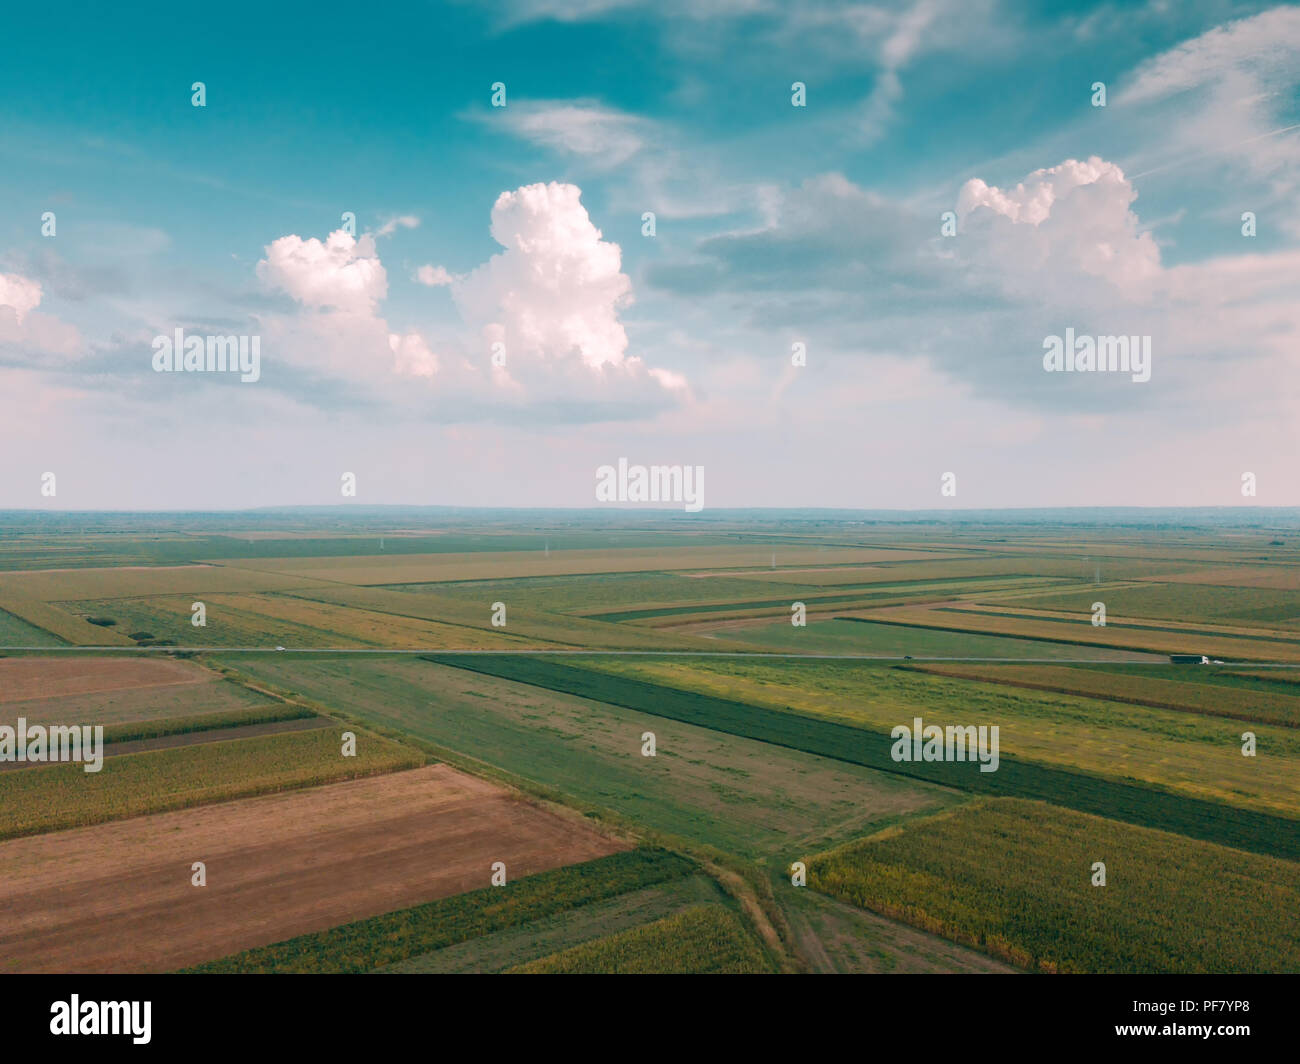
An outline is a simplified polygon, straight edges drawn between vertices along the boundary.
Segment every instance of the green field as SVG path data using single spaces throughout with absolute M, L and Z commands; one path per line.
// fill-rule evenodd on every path
M 816 857 L 809 862 L 809 887 L 978 948 L 1022 967 L 1058 972 L 1300 972 L 1300 868 L 1295 864 L 1031 802 L 1001 799 L 979 801 Z M 1092 886 L 1093 862 L 1105 863 L 1106 886 Z
M 648 714 L 413 659 L 287 661 L 277 656 L 231 660 L 237 669 L 259 681 L 295 689 L 316 702 L 477 759 L 600 808 L 611 809 L 654 830 L 745 855 L 785 857 L 792 848 L 801 851 L 854 836 L 953 799 L 938 789 L 849 763 L 741 738 Z M 642 734 L 648 729 L 656 734 L 656 757 L 642 757 Z

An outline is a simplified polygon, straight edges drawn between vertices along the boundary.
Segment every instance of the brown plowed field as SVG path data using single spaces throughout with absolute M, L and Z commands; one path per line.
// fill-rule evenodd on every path
M 0 658 L 0 703 L 119 690 L 211 682 L 219 678 L 197 666 L 179 661 L 116 657 L 90 657 L 71 656 L 64 658 L 40 657 Z
M 440 764 L 393 774 L 0 843 L 0 972 L 143 972 L 166 971 L 489 884 L 492 862 L 505 861 L 510 879 L 607 854 L 623 847 L 581 823 L 547 812 L 498 787 Z M 191 864 L 205 861 L 208 886 L 191 886 Z

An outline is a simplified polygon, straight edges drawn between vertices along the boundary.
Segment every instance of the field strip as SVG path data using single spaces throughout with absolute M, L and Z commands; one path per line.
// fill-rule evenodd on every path
M 144 739 L 120 741 L 106 741 L 103 747 L 104 758 L 168 749 L 293 732 L 311 731 L 337 726 L 337 722 L 327 717 L 322 716 L 311 718 L 300 718 L 244 725 L 227 728 L 183 732 Z M 30 770 L 42 767 L 40 762 L 0 762 L 0 772 Z

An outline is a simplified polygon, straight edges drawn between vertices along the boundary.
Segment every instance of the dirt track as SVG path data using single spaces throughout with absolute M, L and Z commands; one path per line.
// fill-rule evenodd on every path
M 581 823 L 542 810 L 493 785 L 440 765 L 383 776 L 0 843 L 0 972 L 122 972 L 165 971 L 488 884 L 493 861 L 505 861 L 511 878 L 603 855 L 622 848 Z M 191 863 L 205 861 L 208 886 L 191 886 Z

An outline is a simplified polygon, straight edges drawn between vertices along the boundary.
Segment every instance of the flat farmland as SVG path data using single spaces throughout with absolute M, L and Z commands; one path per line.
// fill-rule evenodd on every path
M 954 793 L 857 766 L 577 697 L 419 660 L 311 661 L 232 658 L 233 667 L 259 681 L 294 690 L 315 701 L 477 759 L 599 807 L 610 808 L 656 830 L 739 853 L 782 858 L 826 843 L 818 840 L 853 838 L 874 826 L 955 800 Z M 641 756 L 642 734 L 648 730 L 656 734 L 657 756 Z
M 237 953 L 187 970 L 211 974 L 231 973 L 269 974 L 279 972 L 334 974 L 391 971 L 397 966 L 419 965 L 447 951 L 472 953 L 480 943 L 487 953 L 528 926 L 558 922 L 575 931 L 584 923 L 588 933 L 578 932 L 578 941 L 608 933 L 609 927 L 592 926 L 591 915 L 611 901 L 626 915 L 639 895 L 672 889 L 700 873 L 699 865 L 684 856 L 656 847 L 624 848 L 602 857 L 507 880 L 504 888 L 488 886 Z M 540 954 L 522 956 L 507 944 L 502 967 Z M 716 901 L 720 890 L 713 884 L 712 897 Z
M 13 723 L 20 715 L 33 724 L 101 724 L 108 726 L 129 722 L 174 718 L 179 716 L 194 717 L 273 705 L 274 700 L 236 684 L 214 677 L 211 681 L 199 684 L 132 689 L 35 700 L 0 705 L 0 722 Z
M 1300 591 L 1300 565 L 1294 563 L 1284 566 L 1277 565 L 1244 567 L 1210 567 L 1161 576 L 1161 582 L 1224 586 L 1229 587 Z
M 1012 973 L 1017 969 L 969 947 L 844 902 L 815 890 L 793 888 L 785 875 L 774 876 L 774 893 L 801 953 L 815 974 Z
M 744 576 L 695 578 L 691 574 L 664 572 L 636 572 L 569 576 L 558 576 L 442 583 L 435 587 L 439 597 L 477 604 L 503 599 L 514 605 L 550 612 L 581 614 L 623 608 L 728 601 L 736 599 L 771 597 L 772 589 L 765 584 L 755 582 L 747 572 Z M 391 585 L 388 590 L 418 594 L 430 590 L 427 584 Z
M 387 587 L 334 587 L 294 593 L 293 598 L 343 605 L 377 614 L 454 624 L 459 630 L 457 648 L 478 649 L 488 647 L 507 649 L 514 647 L 612 649 L 688 649 L 694 646 L 708 646 L 691 636 L 650 632 L 564 614 L 545 612 L 519 605 L 507 591 L 501 598 L 482 597 L 473 602 L 440 594 L 441 585 L 427 585 L 421 590 L 397 591 Z M 502 601 L 506 608 L 506 627 L 499 628 L 491 626 L 494 601 Z
M 69 644 L 75 646 L 129 646 L 134 645 L 127 636 L 112 629 L 91 624 L 82 617 L 47 602 L 10 596 L 0 596 L 0 608 L 27 625 L 47 633 L 47 638 L 30 643 L 5 645 L 10 648 L 21 646 L 60 645 Z
M 1055 972 L 1300 972 L 1300 867 L 1294 863 L 1032 802 L 1001 799 L 977 801 L 810 859 L 809 887 L 977 948 L 1023 967 Z M 1093 862 L 1106 864 L 1106 886 L 1091 885 Z
M 35 647 L 64 645 L 64 641 L 52 634 L 12 613 L 0 609 L 0 647 Z
M 580 820 L 549 813 L 503 789 L 440 764 L 385 776 L 0 843 L 0 906 L 7 915 L 0 933 L 0 952 L 6 970 L 18 972 L 165 972 L 489 884 L 492 862 L 505 861 L 509 876 L 520 877 L 623 849 Z M 191 864 L 198 859 L 206 863 L 207 887 L 191 886 Z
M 981 631 L 957 632 L 936 628 L 872 623 L 870 611 L 855 616 L 820 619 L 810 611 L 805 627 L 793 627 L 788 613 L 779 620 L 757 619 L 690 623 L 688 629 L 692 634 L 735 645 L 735 649 L 758 649 L 796 654 L 851 654 L 897 658 L 909 655 L 916 657 L 950 657 L 1116 661 L 1150 660 L 1151 655 L 1112 648 L 1056 643 L 986 633 Z
M 1300 805 L 1300 733 L 1289 727 L 1254 726 L 1266 757 L 1241 757 L 1241 723 L 1231 719 L 983 683 L 861 663 L 734 660 L 667 661 L 593 658 L 583 663 L 584 670 L 641 680 L 778 711 L 793 711 L 883 734 L 920 716 L 926 723 L 999 725 L 1001 757 L 1084 771 L 1100 777 L 1154 784 L 1182 795 L 1294 817 Z M 1006 775 L 1006 765 L 987 779 Z
M 1025 555 L 1017 557 L 950 557 L 946 560 L 922 561 L 865 566 L 803 567 L 780 566 L 775 570 L 747 572 L 743 578 L 766 583 L 823 586 L 843 586 L 994 579 L 1001 580 L 1016 578 L 1023 579 L 1066 581 L 1080 577 L 1080 566 L 1076 563 L 1046 556 Z M 719 578 L 728 579 L 727 574 L 719 574 Z
M 476 631 L 459 625 L 359 608 L 353 605 L 315 601 L 295 595 L 256 595 L 218 599 L 218 606 L 227 603 L 233 607 L 271 620 L 304 626 L 324 634 L 335 633 L 356 645 L 414 647 L 440 646 L 473 649 L 509 646 L 518 642 L 506 632 L 491 628 L 488 622 L 490 611 L 484 610 L 484 631 Z
M 266 570 L 225 565 L 194 564 L 177 566 L 151 566 L 65 570 L 57 569 L 0 573 L 0 600 L 11 598 L 45 602 L 142 597 L 171 594 L 201 594 L 273 591 L 312 586 L 313 581 L 271 568 Z
M 1151 516 L 1123 511 L 1059 516 L 726 512 L 704 515 L 522 511 L 501 515 L 366 506 L 220 514 L 0 515 L 0 722 L 106 725 L 103 772 L 72 765 L 0 765 L 0 913 L 0 956 L 15 970 L 94 965 L 87 970 L 492 972 L 746 969 L 819 972 L 1296 970 L 1300 852 L 1300 538 L 1267 513 Z M 890 729 L 919 717 L 927 724 L 998 727 L 1000 765 L 986 774 L 970 761 L 897 762 Z M 792 860 L 826 873 L 806 890 L 790 886 Z M 1171 666 L 1176 652 L 1206 653 L 1231 665 Z M 1104 891 L 1087 883 L 1094 850 L 1110 874 Z M 508 886 L 488 886 L 492 861 L 508 862 Z M 359 758 L 343 758 L 341 731 L 357 733 Z M 206 861 L 209 886 L 190 886 L 193 861 Z M 807 626 L 789 624 L 793 601 L 806 603 Z M 1107 603 L 1107 627 L 1089 623 L 1096 600 Z M 1257 757 L 1241 756 L 1245 730 L 1258 738 Z M 208 624 L 189 623 L 201 600 Z
M 106 757 L 99 772 L 86 772 L 80 763 L 40 764 L 0 774 L 0 839 L 42 833 L 118 819 L 410 768 L 425 763 L 427 757 L 414 749 L 368 733 L 357 734 L 356 756 L 342 757 L 341 727 L 327 729 L 273 734 Z
M 722 903 L 727 899 L 716 882 L 702 875 L 690 876 L 594 902 L 412 957 L 377 970 L 387 973 L 433 973 L 498 972 L 589 941 L 637 927 L 701 903 Z
M 246 570 L 280 575 L 284 579 L 296 578 L 301 582 L 336 582 L 363 586 L 607 573 L 669 571 L 710 567 L 732 569 L 770 569 L 772 551 L 767 546 L 730 547 L 667 547 L 652 551 L 633 549 L 545 551 L 512 551 L 490 554 L 480 553 L 314 558 L 244 559 L 235 564 Z M 824 548 L 784 546 L 776 552 L 781 565 L 868 564 L 887 559 L 906 560 L 910 557 L 936 557 L 926 552 L 904 552 L 871 548 Z
M 1162 654 L 1198 652 L 1230 660 L 1300 662 L 1300 640 L 1222 634 L 1215 628 L 1167 621 L 1161 626 L 1136 626 L 1113 621 L 1105 627 L 1092 627 L 1089 615 L 1070 617 L 1022 612 L 1011 614 L 993 607 L 980 608 L 960 601 L 936 605 L 887 607 L 854 615 L 865 621 L 966 633 L 1008 636 L 1069 644 L 1078 647 L 1102 647 Z
M 226 647 L 361 648 L 368 647 L 484 649 L 509 647 L 518 643 L 513 637 L 487 625 L 488 611 L 482 611 L 485 631 L 477 631 L 459 625 L 357 607 L 345 603 L 350 592 L 366 590 L 347 588 L 319 592 L 329 599 L 318 600 L 300 595 L 278 594 L 208 595 L 205 599 L 207 625 L 198 629 L 191 624 L 192 595 L 80 602 L 66 606 L 84 614 L 113 618 L 119 631 L 143 634 L 181 646 Z
M 770 573 L 746 571 L 738 576 L 708 575 L 702 576 L 680 573 L 641 573 L 468 582 L 432 585 L 438 597 L 482 604 L 498 600 L 533 609 L 619 621 L 677 613 L 708 612 L 726 608 L 734 612 L 766 606 L 788 609 L 791 601 L 804 597 L 811 607 L 819 601 L 843 602 L 891 596 L 901 601 L 924 593 L 937 597 L 967 589 L 978 591 L 991 586 L 1038 586 L 1038 578 L 1010 579 L 995 577 L 970 582 L 959 580 L 869 583 L 863 585 L 847 579 L 842 586 L 831 580 L 799 582 L 800 575 L 825 577 L 827 571 L 785 572 L 785 582 L 777 586 L 762 579 Z M 388 590 L 417 594 L 426 593 L 431 585 L 395 585 Z
M 1277 692 L 1230 685 L 1231 675 L 1223 686 L 1201 682 L 1186 682 L 1154 676 L 1059 666 L 963 663 L 959 664 L 918 664 L 907 667 L 923 673 L 1018 687 L 1205 714 L 1249 721 L 1300 727 L 1300 697 Z
M 252 710 L 273 704 L 273 699 L 223 679 L 220 675 L 197 664 L 158 657 L 96 656 L 0 658 L 0 723 L 12 724 L 20 715 L 32 724 L 118 724 L 126 722 Z
M 717 904 L 698 905 L 647 924 L 564 950 L 508 970 L 515 974 L 757 974 L 772 971 L 759 946 L 732 910 Z
M 214 673 L 188 662 L 117 657 L 80 656 L 63 658 L 21 657 L 0 659 L 0 704 L 42 698 L 50 698 L 213 682 L 217 678 Z
M 1120 621 L 1127 617 L 1162 619 L 1182 622 L 1192 618 L 1205 623 L 1225 623 L 1236 628 L 1251 627 L 1300 629 L 1300 591 L 1260 588 L 1234 587 L 1196 583 L 1163 584 L 1148 582 L 1119 586 L 1097 587 L 1017 595 L 1015 604 L 1036 610 L 1059 611 L 1090 617 L 1093 602 L 1104 601 L 1109 621 Z M 975 600 L 985 602 L 996 601 L 980 597 Z

